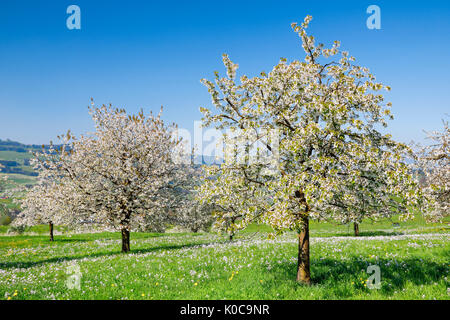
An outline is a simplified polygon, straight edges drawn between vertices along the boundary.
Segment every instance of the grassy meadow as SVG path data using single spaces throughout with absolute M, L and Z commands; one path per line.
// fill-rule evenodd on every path
M 313 222 L 311 228 L 311 266 L 313 285 L 308 287 L 297 284 L 295 280 L 297 257 L 296 234 L 288 233 L 272 240 L 267 239 L 268 226 L 254 224 L 247 230 L 236 235 L 233 241 L 228 241 L 226 236 L 209 233 L 131 233 L 131 252 L 127 254 L 120 253 L 120 234 L 107 232 L 72 234 L 57 226 L 54 243 L 48 241 L 46 226 L 36 226 L 19 235 L 7 234 L 7 227 L 0 227 L 0 299 L 12 300 L 23 299 L 295 299 L 449 299 L 450 241 L 449 220 L 441 224 L 427 225 L 418 218 L 410 222 L 400 223 L 400 227 L 393 227 L 393 220 L 377 223 L 365 222 L 360 226 L 361 237 L 352 237 L 352 227 Z M 367 266 L 376 264 L 381 269 L 381 289 L 368 289 L 366 282 L 370 275 L 366 272 Z M 66 284 L 75 264 L 81 273 L 80 289 L 69 289 Z

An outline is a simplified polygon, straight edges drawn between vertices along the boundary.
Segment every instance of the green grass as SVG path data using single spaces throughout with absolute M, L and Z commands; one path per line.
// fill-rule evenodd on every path
M 369 219 L 365 219 L 359 227 L 360 235 L 363 236 L 384 235 L 407 234 L 429 233 L 442 232 L 450 232 L 450 216 L 447 216 L 442 223 L 427 223 L 423 217 L 418 213 L 413 219 L 405 221 L 399 220 L 399 216 L 395 216 L 391 219 L 386 219 L 375 222 Z M 312 221 L 310 225 L 311 233 L 314 236 L 354 236 L 353 224 L 343 225 L 332 223 L 318 222 Z
M 427 223 L 423 217 L 419 214 L 412 219 L 405 221 L 401 221 L 398 216 L 395 216 L 391 219 L 386 219 L 376 222 L 366 218 L 359 227 L 361 237 L 362 236 L 391 235 L 412 234 L 417 234 L 443 232 L 450 232 L 450 216 L 445 217 L 441 223 Z M 318 237 L 341 236 L 354 236 L 353 224 L 348 224 L 344 225 L 330 222 L 324 222 L 310 221 L 310 228 L 311 236 Z M 264 225 L 252 224 L 242 233 L 249 234 L 268 233 L 274 231 L 269 226 Z
M 0 151 L 0 160 L 15 161 L 23 163 L 23 160 L 33 158 L 33 154 L 32 154 L 29 152 L 23 152 L 9 151 L 4 150 Z
M 450 216 L 445 218 L 442 223 L 427 223 L 421 215 L 417 215 L 414 219 L 406 221 L 401 221 L 396 217 L 376 222 L 369 220 L 365 220 L 360 226 L 360 236 L 366 236 L 389 235 L 416 234 L 444 232 L 450 232 Z M 310 231 L 312 237 L 347 236 L 353 236 L 353 224 L 343 225 L 332 223 L 310 221 Z M 243 238 L 248 239 L 273 232 L 273 230 L 270 226 L 263 224 L 252 224 L 244 230 L 237 233 L 237 238 Z M 29 226 L 24 234 L 46 234 L 48 231 L 48 225 Z M 0 200 L 0 203 L 4 203 L 13 208 L 14 205 L 11 200 Z M 5 226 L 0 226 L 0 234 L 7 233 L 9 227 Z M 60 226 L 55 226 L 55 230 L 63 232 L 68 230 Z M 400 226 L 393 226 L 393 223 L 398 223 Z
M 19 174 L 14 174 L 10 173 L 4 174 L 6 173 L 0 173 L 0 177 L 1 175 L 5 175 L 9 178 L 8 179 L 12 181 L 16 184 L 22 185 L 31 184 L 35 184 L 37 180 L 37 178 L 36 177 Z M 7 188 L 14 187 L 14 184 L 8 183 L 6 183 L 5 186 Z
M 450 255 L 449 234 L 445 232 L 439 234 L 363 237 L 343 237 L 311 236 L 311 265 L 313 285 L 308 287 L 297 284 L 295 280 L 297 245 L 294 234 L 287 234 L 274 240 L 267 240 L 265 232 L 269 231 L 266 226 L 254 226 L 250 230 L 238 234 L 235 241 L 227 242 L 226 237 L 207 233 L 197 234 L 184 233 L 174 234 L 132 233 L 130 254 L 120 254 L 120 233 L 97 233 L 56 235 L 56 242 L 50 243 L 45 235 L 0 236 L 0 299 L 214 299 L 448 299 L 448 278 Z M 369 275 L 365 271 L 370 264 L 377 264 L 381 269 L 381 289 L 368 289 L 364 284 Z M 81 272 L 81 290 L 67 288 L 66 283 L 72 263 L 78 265 Z

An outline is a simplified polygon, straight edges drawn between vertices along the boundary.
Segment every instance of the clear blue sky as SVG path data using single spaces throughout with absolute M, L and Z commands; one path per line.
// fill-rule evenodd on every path
M 282 56 L 291 59 L 304 59 L 297 35 L 291 31 L 290 22 L 301 21 L 308 14 L 314 16 L 309 31 L 328 46 L 334 40 L 340 40 L 342 47 L 356 57 L 359 64 L 369 67 L 379 80 L 391 86 L 393 90 L 387 97 L 392 102 L 395 120 L 391 122 L 390 130 L 399 141 L 423 140 L 422 129 L 430 130 L 440 128 L 445 113 L 450 113 L 450 1 L 243 1 L 92 1 L 71 0 L 41 1 L 1 0 L 0 5 L 0 139 L 8 138 L 25 143 L 45 143 L 70 129 L 76 134 L 88 131 L 93 127 L 86 109 L 92 96 L 98 104 L 109 103 L 135 113 L 139 109 L 158 111 L 164 105 L 164 119 L 176 122 L 181 127 L 192 130 L 194 121 L 202 118 L 198 107 L 210 105 L 210 96 L 199 80 L 204 77 L 212 78 L 214 70 L 224 71 L 221 61 L 221 53 L 228 53 L 233 61 L 239 63 L 241 73 L 253 75 L 263 70 L 268 72 Z M 81 9 L 81 30 L 68 30 L 66 26 L 66 7 L 76 3 Z M 369 30 L 366 26 L 366 7 L 376 3 L 381 9 L 381 30 Z

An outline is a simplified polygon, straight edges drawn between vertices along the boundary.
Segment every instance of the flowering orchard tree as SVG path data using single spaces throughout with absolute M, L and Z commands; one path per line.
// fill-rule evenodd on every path
M 342 184 L 340 192 L 335 195 L 339 198 L 346 197 L 350 197 L 352 198 L 351 202 L 347 203 L 345 209 L 332 216 L 332 219 L 344 224 L 353 223 L 354 236 L 359 236 L 359 226 L 363 221 L 363 219 L 368 218 L 373 221 L 377 221 L 386 218 L 408 212 L 408 201 L 404 201 L 400 198 L 396 197 L 399 195 L 398 191 L 391 193 L 388 192 L 384 194 L 390 200 L 385 203 L 377 203 L 377 199 L 372 197 L 376 195 L 366 192 L 364 181 L 358 181 L 355 183 Z M 380 174 L 377 181 L 383 185 L 389 185 L 388 176 L 382 175 Z M 418 194 L 418 190 L 413 189 L 415 182 L 410 187 L 410 191 Z M 364 168 L 364 163 L 354 164 L 358 167 Z M 383 193 L 382 189 L 376 192 Z M 412 153 L 408 152 L 408 156 Z
M 306 56 L 304 60 L 288 63 L 284 58 L 267 74 L 263 72 L 259 76 L 251 78 L 243 75 L 238 82 L 236 76 L 237 66 L 224 54 L 223 61 L 227 71 L 227 77 L 221 77 L 215 72 L 215 82 L 202 79 L 211 95 L 214 108 L 202 108 L 204 127 L 213 125 L 218 129 L 228 130 L 224 138 L 227 146 L 223 165 L 206 168 L 207 174 L 199 192 L 202 202 L 222 206 L 217 223 L 233 230 L 240 229 L 255 221 L 270 224 L 277 234 L 287 230 L 295 230 L 298 234 L 298 263 L 297 282 L 310 284 L 309 219 L 347 221 L 352 220 L 351 214 L 367 216 L 384 215 L 399 212 L 405 217 L 413 215 L 408 206 L 417 206 L 420 199 L 414 180 L 408 172 L 408 166 L 402 162 L 404 152 L 410 150 L 404 145 L 393 141 L 390 135 L 380 133 L 378 127 L 386 127 L 388 119 L 392 118 L 390 111 L 390 103 L 385 103 L 380 90 L 389 88 L 377 82 L 368 69 L 354 64 L 355 59 L 339 49 L 338 41 L 330 49 L 316 43 L 314 38 L 305 32 L 312 17 L 307 16 L 301 25 L 292 24 L 293 30 L 300 36 Z M 234 223 L 226 223 L 229 215 L 239 217 Z
M 175 224 L 188 229 L 193 232 L 197 232 L 201 230 L 207 230 L 212 224 L 214 219 L 213 214 L 214 206 L 206 203 L 200 203 L 196 198 L 198 192 L 197 189 L 201 183 L 202 169 L 195 166 L 191 161 L 191 166 L 187 167 L 186 177 L 184 185 L 179 190 L 179 197 L 185 204 L 177 210 L 174 222 Z M 192 153 L 191 157 L 192 161 L 194 156 Z
M 249 157 L 248 153 L 243 157 L 247 158 L 243 160 L 239 158 L 239 147 L 246 143 L 238 144 L 237 140 L 245 135 L 238 136 L 234 135 L 234 139 L 231 142 L 225 135 L 226 144 L 233 146 L 227 150 L 224 163 L 219 166 L 204 167 L 204 183 L 200 186 L 199 191 L 198 198 L 201 203 L 213 206 L 215 219 L 214 228 L 228 233 L 230 241 L 232 240 L 237 229 L 243 228 L 250 222 L 259 218 L 264 211 L 261 207 L 269 208 L 272 202 L 269 190 L 264 186 L 255 187 L 255 182 L 250 181 L 253 176 L 263 175 L 264 170 L 269 163 L 265 163 L 262 159 L 252 165 L 243 166 L 238 164 L 244 161 L 249 161 Z M 258 213 L 255 211 L 259 208 Z
M 41 175 L 39 182 L 29 190 L 23 200 L 20 201 L 22 212 L 13 220 L 13 225 L 24 225 L 29 226 L 39 224 L 49 224 L 49 237 L 50 241 L 54 241 L 53 230 L 54 224 L 74 226 L 78 225 L 82 219 L 82 213 L 77 211 L 77 208 L 70 206 L 77 202 L 73 198 L 79 195 L 69 188 L 70 185 L 63 183 L 62 179 L 56 181 L 46 181 Z
M 188 200 L 190 204 L 185 207 L 177 216 L 177 224 L 195 233 L 201 230 L 206 231 L 210 227 L 213 222 L 213 206 L 206 204 L 202 204 L 197 201 L 192 194 L 188 196 Z
M 428 134 L 429 139 L 433 141 L 429 146 L 423 147 L 417 152 L 416 161 L 417 167 L 424 176 L 424 191 L 429 201 L 426 202 L 427 208 L 425 217 L 429 220 L 435 221 L 439 221 L 450 214 L 450 130 L 447 121 L 443 121 L 444 127 L 442 132 L 435 131 Z
M 78 213 L 82 212 L 90 219 L 105 226 L 112 227 L 120 230 L 122 235 L 122 252 L 130 252 L 130 229 L 137 226 L 143 227 L 156 221 L 160 222 L 169 210 L 183 205 L 183 201 L 177 201 L 176 188 L 184 181 L 185 171 L 182 162 L 181 140 L 173 137 L 174 127 L 166 126 L 160 116 L 145 116 L 142 111 L 136 115 L 129 115 L 122 109 L 116 109 L 109 106 L 96 107 L 92 104 L 89 109 L 95 124 L 96 132 L 76 138 L 68 132 L 66 136 L 60 137 L 62 144 L 58 149 L 53 147 L 36 157 L 35 162 L 40 174 L 48 180 L 60 185 L 73 194 L 62 203 L 63 198 L 53 197 L 53 201 L 61 202 L 58 207 L 68 205 L 67 214 L 73 214 L 72 208 Z

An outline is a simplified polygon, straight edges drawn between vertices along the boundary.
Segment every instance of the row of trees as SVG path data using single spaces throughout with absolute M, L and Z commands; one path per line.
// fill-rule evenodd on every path
M 443 121 L 443 129 L 440 133 L 439 131 L 428 132 L 428 138 L 432 142 L 425 147 L 418 145 L 416 146 L 417 150 L 414 160 L 415 168 L 417 172 L 421 175 L 421 183 L 422 189 L 426 195 L 428 200 L 423 203 L 425 207 L 423 211 L 427 219 L 433 221 L 440 221 L 450 214 L 450 131 L 448 121 Z
M 216 72 L 214 81 L 202 80 L 212 97 L 213 108 L 202 108 L 204 126 L 213 126 L 220 130 L 226 129 L 224 163 L 217 166 L 205 166 L 201 172 L 191 164 L 191 156 L 184 153 L 183 141 L 176 137 L 176 125 L 167 126 L 158 116 L 127 115 L 125 111 L 106 106 L 89 108 L 97 129 L 94 133 L 76 138 L 69 133 L 61 138 L 61 146 L 36 154 L 33 164 L 39 172 L 39 183 L 28 194 L 22 204 L 24 211 L 15 223 L 49 222 L 52 229 L 52 223 L 76 225 L 88 223 L 117 228 L 122 233 L 122 252 L 130 251 L 130 229 L 159 229 L 169 222 L 186 226 L 196 231 L 209 224 L 214 213 L 215 227 L 232 234 L 254 222 L 267 223 L 278 234 L 287 230 L 296 231 L 298 236 L 298 261 L 297 282 L 311 283 L 310 268 L 309 225 L 310 219 L 355 224 L 355 230 L 364 218 L 380 219 L 399 214 L 403 218 L 411 218 L 419 207 L 429 219 L 441 219 L 449 212 L 449 191 L 448 124 L 444 133 L 432 135 L 440 143 L 421 149 L 418 156 L 407 145 L 394 141 L 391 136 L 381 131 L 392 117 L 389 103 L 385 103 L 381 90 L 391 90 L 388 86 L 379 83 L 367 68 L 356 65 L 348 52 L 340 50 L 339 41 L 327 49 L 305 32 L 312 17 L 308 16 L 301 25 L 293 24 L 292 28 L 299 36 L 306 55 L 304 60 L 288 62 L 284 58 L 268 73 L 251 78 L 244 75 L 238 80 L 236 74 L 238 66 L 224 54 L 223 61 L 227 71 L 226 78 Z M 415 170 L 407 163 L 408 159 L 415 159 Z

